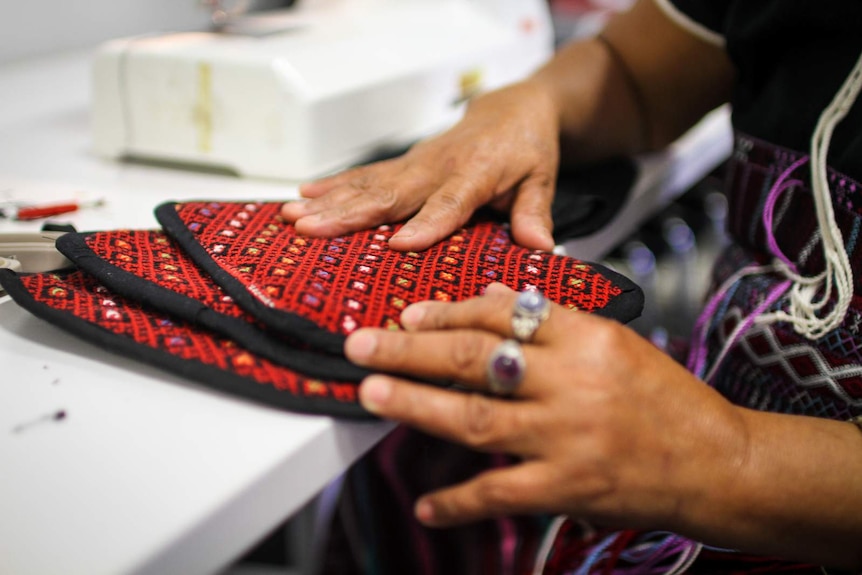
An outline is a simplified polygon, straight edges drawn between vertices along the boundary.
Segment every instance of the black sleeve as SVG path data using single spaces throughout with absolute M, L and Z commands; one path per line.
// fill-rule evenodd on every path
M 655 0 L 657 5 L 670 17 L 678 23 L 703 37 L 703 32 L 714 37 L 723 37 L 726 29 L 727 18 L 732 2 L 731 0 Z

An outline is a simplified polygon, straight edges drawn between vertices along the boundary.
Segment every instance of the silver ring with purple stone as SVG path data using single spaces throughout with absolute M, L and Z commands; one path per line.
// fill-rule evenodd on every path
M 549 300 L 540 293 L 532 291 L 520 292 L 514 305 L 511 323 L 514 338 L 523 343 L 530 342 L 541 323 L 549 317 L 551 305 Z
M 508 339 L 500 343 L 490 355 L 487 366 L 487 378 L 490 391 L 497 395 L 511 395 L 519 386 L 524 377 L 526 369 L 526 362 L 520 345 L 516 340 Z

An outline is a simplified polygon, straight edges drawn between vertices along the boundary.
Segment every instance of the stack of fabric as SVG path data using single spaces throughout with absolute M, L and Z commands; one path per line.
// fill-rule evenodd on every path
M 57 248 L 78 267 L 49 273 L 22 275 L 0 269 L 0 283 L 18 304 L 51 323 L 103 347 L 190 378 L 205 386 L 288 410 L 348 417 L 371 417 L 358 403 L 356 389 L 367 371 L 349 362 L 342 353 L 345 337 L 360 327 L 399 329 L 399 313 L 409 304 L 423 300 L 456 301 L 479 295 L 490 282 L 501 282 L 516 290 L 536 290 L 561 305 L 627 322 L 641 314 L 643 292 L 628 279 L 606 268 L 569 257 L 524 249 L 512 243 L 505 225 L 486 217 L 478 217 L 452 236 L 421 253 L 389 250 L 388 241 L 398 224 L 329 239 L 302 237 L 279 216 L 280 203 L 204 202 L 164 203 L 155 211 L 162 230 L 126 230 L 66 234 L 57 241 Z

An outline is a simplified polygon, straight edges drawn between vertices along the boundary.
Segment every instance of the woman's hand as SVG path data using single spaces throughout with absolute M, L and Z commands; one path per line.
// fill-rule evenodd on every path
M 855 425 L 824 419 L 762 412 L 736 407 L 628 328 L 603 318 L 554 306 L 530 343 L 521 345 L 526 367 L 524 379 L 511 398 L 488 396 L 487 363 L 498 344 L 512 336 L 511 317 L 516 294 L 504 286 L 492 283 L 484 296 L 458 303 L 425 302 L 412 305 L 402 313 L 403 332 L 369 329 L 358 330 L 347 339 L 345 351 L 351 360 L 365 366 L 410 377 L 456 381 L 468 390 L 454 391 L 393 376 L 372 375 L 360 385 L 360 400 L 372 412 L 479 450 L 518 455 L 521 462 L 507 468 L 489 470 L 465 482 L 422 496 L 415 505 L 416 518 L 430 526 L 449 526 L 496 516 L 536 512 L 564 514 L 603 526 L 668 530 L 713 545 L 858 570 L 862 565 L 859 543 L 862 532 L 862 490 L 858 489 L 862 468 L 862 437 Z
M 281 213 L 300 233 L 315 236 L 332 236 L 410 218 L 390 242 L 395 250 L 422 250 L 448 235 L 465 223 L 477 208 L 486 205 L 511 212 L 512 233 L 516 242 L 527 248 L 549 250 L 554 246 L 550 213 L 559 160 L 559 118 L 551 97 L 536 83 L 524 82 L 480 97 L 472 102 L 463 120 L 445 133 L 416 145 L 401 157 L 354 169 L 302 186 L 299 191 L 308 201 L 287 203 Z
M 553 306 L 549 318 L 539 327 L 531 344 L 521 344 L 526 363 L 525 377 L 512 398 L 497 398 L 480 392 L 487 390 L 486 366 L 493 349 L 511 335 L 510 319 L 516 293 L 495 283 L 484 296 L 456 304 L 428 302 L 412 305 L 401 315 L 406 332 L 361 329 L 348 338 L 345 351 L 351 360 L 374 369 L 422 378 L 455 380 L 475 393 L 464 393 L 379 374 L 368 378 L 359 389 L 362 402 L 370 411 L 480 450 L 507 452 L 520 457 L 522 462 L 509 468 L 489 471 L 462 484 L 450 486 L 419 499 L 414 512 L 426 525 L 447 526 L 505 514 L 544 512 L 561 513 L 607 525 L 674 529 L 702 510 L 694 504 L 727 487 L 722 481 L 732 482 L 747 453 L 747 432 L 737 409 L 631 330 L 610 320 Z

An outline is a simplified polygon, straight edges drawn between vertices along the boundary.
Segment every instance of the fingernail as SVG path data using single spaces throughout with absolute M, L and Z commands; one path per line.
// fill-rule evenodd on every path
M 549 248 L 549 249 L 553 249 L 556 243 L 553 237 L 552 231 L 546 226 L 541 224 L 536 226 L 539 237 L 543 238 Z
M 499 282 L 492 282 L 486 286 L 485 290 L 485 294 L 489 295 L 497 293 L 507 293 L 513 291 L 513 290 L 504 284 Z
M 308 210 L 303 206 L 301 216 L 298 218 L 297 222 L 300 220 L 304 220 L 311 223 L 317 223 L 325 219 L 323 212 L 308 213 Z
M 305 201 L 292 201 L 287 203 L 283 204 L 281 209 L 282 213 L 291 212 L 295 213 L 299 212 L 303 209 Z
M 348 358 L 358 363 L 362 363 L 368 360 L 372 356 L 376 349 L 378 342 L 378 337 L 372 330 L 358 330 L 349 336 L 345 343 L 345 353 Z
M 312 230 L 319 219 L 319 215 L 315 214 L 313 215 L 299 215 L 296 219 L 293 225 L 301 233 L 309 233 L 309 227 L 310 225 Z
M 384 378 L 371 376 L 365 379 L 359 387 L 359 396 L 361 404 L 369 411 L 373 413 L 379 412 L 388 400 L 391 395 L 392 389 L 392 385 L 390 381 Z
M 426 524 L 432 522 L 434 518 L 434 508 L 429 501 L 422 499 L 416 503 L 414 511 L 416 517 L 421 523 Z
M 414 226 L 404 225 L 398 232 L 393 235 L 391 239 L 397 238 L 402 239 L 406 239 L 411 238 L 416 235 L 416 230 Z
M 408 306 L 401 314 L 400 321 L 403 327 L 410 329 L 410 328 L 414 328 L 419 325 L 426 314 L 425 305 L 419 303 Z

